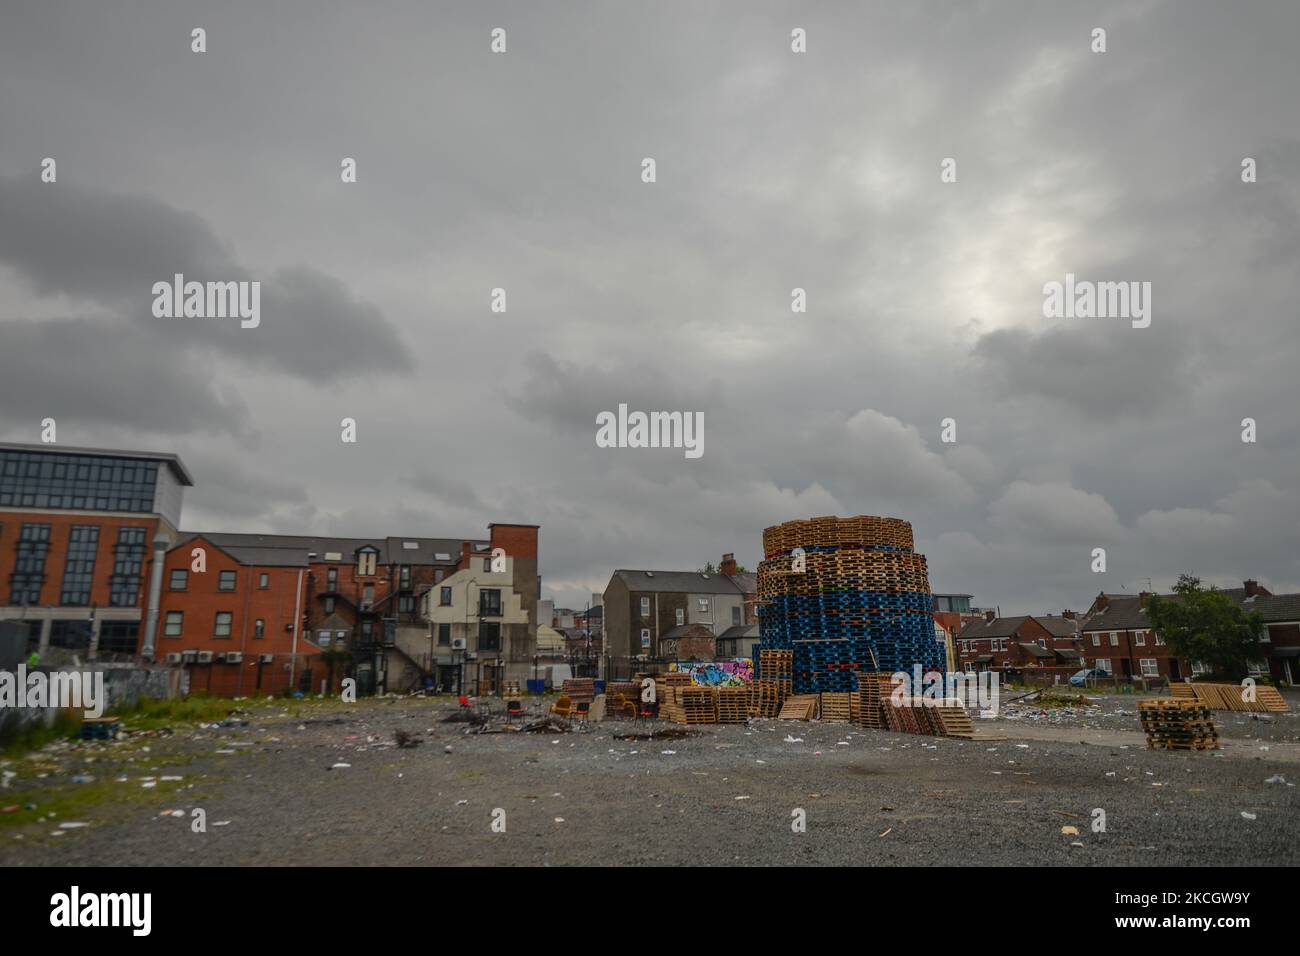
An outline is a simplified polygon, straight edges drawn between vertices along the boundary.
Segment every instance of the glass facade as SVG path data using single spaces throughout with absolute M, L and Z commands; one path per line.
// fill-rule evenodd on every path
M 10 603 L 14 605 L 39 605 L 44 575 L 44 568 L 49 546 L 51 525 L 46 524 L 23 524 L 16 548 L 16 559 L 11 581 Z
M 141 573 L 146 551 L 146 528 L 122 527 L 119 531 L 114 553 L 114 568 L 110 583 L 110 606 L 129 607 L 138 606 L 140 593 Z
M 0 451 L 0 506 L 148 513 L 153 511 L 158 474 L 159 462 L 139 459 L 21 451 Z
M 71 527 L 60 599 L 61 606 L 89 606 L 100 531 L 98 526 L 78 526 Z
M 133 656 L 136 652 L 139 636 L 139 622 L 101 622 L 99 630 L 98 652 L 101 657 L 111 654 Z

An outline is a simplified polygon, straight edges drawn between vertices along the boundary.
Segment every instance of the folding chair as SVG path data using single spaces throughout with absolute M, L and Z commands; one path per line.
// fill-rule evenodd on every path
M 573 717 L 576 721 L 579 729 L 587 728 L 590 709 L 590 702 L 585 701 L 581 701 L 577 703 L 573 713 Z
M 508 724 L 517 718 L 523 718 L 525 714 L 522 700 L 517 699 L 508 699 L 506 709 L 506 716 Z

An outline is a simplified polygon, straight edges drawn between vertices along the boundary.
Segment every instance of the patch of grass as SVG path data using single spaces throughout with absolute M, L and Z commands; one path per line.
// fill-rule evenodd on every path
M 0 828 L 10 828 L 31 825 L 45 825 L 54 830 L 60 822 L 75 821 L 93 822 L 104 817 L 103 808 L 145 802 L 174 794 L 186 787 L 185 781 L 159 781 L 156 787 L 148 789 L 143 788 L 140 781 L 133 778 L 121 784 L 112 779 L 98 779 L 91 783 L 42 788 L 4 796 L 3 803 L 22 806 L 35 803 L 36 809 L 0 814 Z M 37 823 L 41 816 L 47 817 L 43 824 Z M 54 819 L 48 819 L 50 812 L 55 814 Z
M 114 713 L 133 729 L 158 729 L 181 723 L 211 722 L 225 719 L 240 706 L 225 698 L 212 698 L 200 692 L 179 698 L 164 699 L 142 698 L 133 707 L 120 709 Z
M 49 726 L 40 723 L 34 724 L 12 735 L 8 740 L 4 741 L 0 756 L 7 759 L 15 759 L 29 752 L 40 748 L 55 740 L 68 738 L 76 734 L 81 724 L 81 716 L 76 711 L 60 711 Z

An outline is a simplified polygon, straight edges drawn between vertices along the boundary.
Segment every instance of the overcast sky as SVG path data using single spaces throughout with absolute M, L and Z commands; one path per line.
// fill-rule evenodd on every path
M 934 590 L 964 592 L 1009 614 L 1084 609 L 1099 590 L 1167 589 L 1184 569 L 1228 587 L 1252 576 L 1276 590 L 1300 590 L 1300 11 L 1298 3 L 634 3 L 10 2 L 0 11 L 0 438 L 39 442 L 41 418 L 55 417 L 60 444 L 176 451 L 195 474 L 182 521 L 190 529 L 369 535 L 482 536 L 489 521 L 540 523 L 545 595 L 581 607 L 617 567 L 691 569 L 728 551 L 755 569 L 765 525 L 814 515 L 890 514 L 913 521 Z M 190 280 L 260 280 L 262 323 L 153 317 L 151 286 L 180 272 Z M 597 448 L 596 414 L 629 408 L 704 412 L 704 457 L 691 460 L 679 450 Z M 1152 320 L 1043 318 L 1043 283 L 1079 279 L 1152 282 Z M 340 441 L 341 418 L 357 419 L 357 444 Z M 489 311 L 492 288 L 507 289 L 508 312 Z M 791 313 L 792 288 L 807 289 L 808 313 Z M 1107 548 L 1108 573 L 1090 572 L 1094 547 Z M 207 29 L 207 53 L 191 53 L 192 28 Z M 506 29 L 507 53 L 489 51 L 492 28 Z M 342 158 L 357 159 L 357 183 L 341 182 Z M 944 157 L 957 159 L 957 182 L 939 181 Z M 1258 182 L 1241 182 L 1242 158 L 1257 160 Z M 642 158 L 656 159 L 657 183 L 641 182 Z M 793 28 L 807 30 L 807 53 L 790 51 Z M 1257 420 L 1258 442 L 1241 442 L 1244 417 Z M 1091 52 L 1093 27 L 1106 28 L 1106 53 Z M 57 182 L 41 182 L 43 158 L 57 160 Z M 940 440 L 945 417 L 956 419 L 956 443 Z

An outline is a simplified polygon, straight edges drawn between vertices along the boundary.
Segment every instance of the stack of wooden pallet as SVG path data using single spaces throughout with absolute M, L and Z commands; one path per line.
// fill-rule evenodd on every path
M 716 723 L 718 718 L 716 688 L 708 687 L 685 686 L 677 689 L 676 693 L 680 697 L 683 718 L 682 722 L 689 724 L 709 724 Z
M 941 729 L 941 736 L 962 739 L 975 739 L 975 733 L 969 716 L 964 706 L 958 701 L 945 701 L 943 705 L 934 709 Z
M 595 693 L 594 678 L 571 678 L 563 681 L 561 694 L 568 697 L 575 704 L 583 702 L 589 703 L 594 699 Z
M 864 726 L 875 729 L 886 729 L 882 712 L 882 702 L 888 699 L 893 685 L 890 674 L 871 672 L 859 672 L 858 677 L 858 689 L 859 709 L 858 722 Z
M 1245 688 L 1239 684 L 1223 683 L 1193 682 L 1195 683 L 1171 683 L 1170 690 L 1174 698 L 1193 700 L 1211 709 L 1250 712 L 1289 713 L 1289 707 L 1277 688 L 1266 685 L 1256 685 L 1253 689 L 1253 694 L 1247 693 Z
M 852 700 L 856 695 L 852 693 L 839 693 L 828 692 L 820 694 L 820 719 L 824 721 L 841 721 L 846 722 L 851 720 Z
M 749 688 L 741 686 L 717 687 L 717 722 L 724 724 L 743 724 L 747 722 L 749 707 Z
M 759 678 L 751 684 L 748 711 L 750 716 L 772 718 L 777 717 L 785 700 L 790 696 L 792 689 L 793 652 L 788 650 L 762 650 L 759 656 Z
M 639 711 L 641 690 L 639 682 L 633 681 L 611 681 L 606 684 L 606 713 L 608 718 L 619 718 L 632 716 Z M 628 704 L 632 705 L 630 710 Z
M 1147 735 L 1148 749 L 1174 749 L 1193 750 L 1216 749 L 1220 746 L 1216 728 L 1212 720 L 1211 709 L 1198 701 L 1180 698 L 1142 700 L 1138 706 L 1142 726 Z

